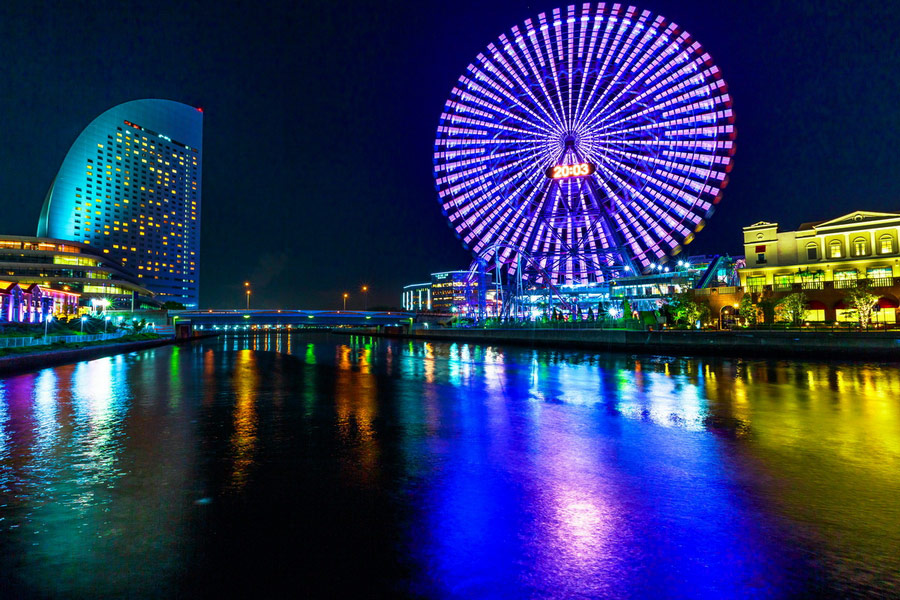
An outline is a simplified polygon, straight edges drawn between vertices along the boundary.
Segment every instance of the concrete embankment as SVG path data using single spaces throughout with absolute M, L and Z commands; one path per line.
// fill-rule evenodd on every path
M 188 342 L 195 338 L 178 340 L 170 337 L 156 339 L 106 344 L 68 350 L 64 349 L 42 351 L 38 352 L 0 357 L 0 377 L 18 373 L 37 370 L 42 368 L 141 350 L 178 343 Z
M 691 331 L 685 330 L 645 331 L 583 329 L 563 330 L 541 329 L 493 329 L 461 328 L 417 330 L 403 337 L 433 340 L 484 343 L 498 343 L 536 346 L 571 347 L 607 351 L 619 351 L 681 355 L 754 356 L 786 358 L 805 357 L 900 361 L 900 332 L 794 331 Z

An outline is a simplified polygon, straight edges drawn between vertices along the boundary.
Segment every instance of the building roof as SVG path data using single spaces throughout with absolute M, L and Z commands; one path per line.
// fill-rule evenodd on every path
M 863 222 L 870 222 L 900 218 L 900 213 L 895 213 L 879 212 L 858 210 L 830 220 L 822 221 L 811 224 L 814 228 L 847 225 Z

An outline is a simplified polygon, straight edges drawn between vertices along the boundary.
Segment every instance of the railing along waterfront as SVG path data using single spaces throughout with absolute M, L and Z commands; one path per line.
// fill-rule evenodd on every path
M 454 323 L 451 328 L 458 329 L 543 329 L 562 330 L 591 329 L 610 330 L 615 329 L 642 330 L 646 329 L 646 325 L 639 321 L 635 320 L 620 322 L 603 319 L 585 320 L 567 321 L 562 320 L 540 321 L 518 320 L 488 321 L 479 323 Z
M 62 342 L 66 343 L 87 342 L 116 339 L 128 333 L 123 331 L 109 333 L 62 336 L 32 337 L 4 337 L 0 338 L 0 348 L 21 347 L 44 345 Z
M 787 332 L 818 331 L 845 332 L 883 331 L 900 329 L 899 325 L 894 323 L 873 322 L 865 327 L 860 327 L 858 322 L 837 321 L 831 322 L 808 322 L 801 326 L 785 323 L 763 324 L 730 327 L 715 327 L 707 326 L 700 328 L 690 327 L 683 325 L 651 325 L 638 320 L 614 321 L 604 319 L 586 320 L 575 321 L 538 321 L 516 320 L 491 321 L 479 323 L 455 323 L 450 326 L 454 329 L 481 329 L 550 330 L 578 330 L 582 329 L 643 331 L 647 330 L 689 332 L 745 332 L 764 331 Z

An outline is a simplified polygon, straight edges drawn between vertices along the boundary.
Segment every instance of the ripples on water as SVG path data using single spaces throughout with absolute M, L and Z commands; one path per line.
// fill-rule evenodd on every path
M 0 379 L 0 596 L 84 597 L 257 594 L 286 590 L 300 596 L 419 597 L 743 598 L 900 596 L 900 369 L 891 365 L 684 359 L 381 340 L 320 334 L 235 337 L 96 360 Z

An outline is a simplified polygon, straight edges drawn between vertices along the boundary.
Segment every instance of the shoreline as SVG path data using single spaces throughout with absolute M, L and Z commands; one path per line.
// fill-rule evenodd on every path
M 172 337 L 107 344 L 74 349 L 62 349 L 41 351 L 32 353 L 0 357 L 0 378 L 55 366 L 114 355 L 121 354 L 168 345 L 192 341 L 206 337 L 214 337 L 212 334 L 182 339 Z
M 503 344 L 536 347 L 574 348 L 585 350 L 675 355 L 680 356 L 715 356 L 789 359 L 794 358 L 806 358 L 852 360 L 871 360 L 900 362 L 900 332 L 764 331 L 702 331 L 680 330 L 649 331 L 583 329 L 564 330 L 544 329 L 473 329 L 439 329 L 417 330 L 410 333 L 394 334 L 360 330 L 331 330 L 336 333 L 434 341 Z

